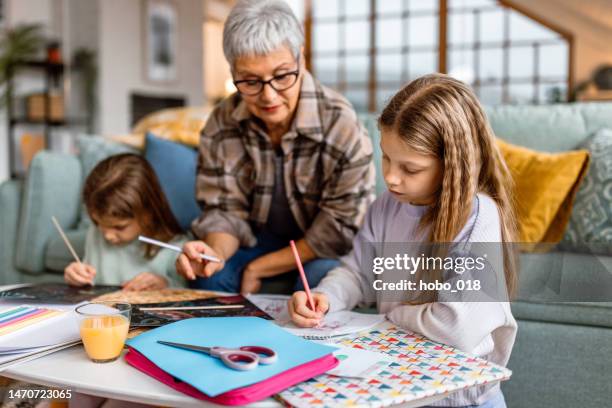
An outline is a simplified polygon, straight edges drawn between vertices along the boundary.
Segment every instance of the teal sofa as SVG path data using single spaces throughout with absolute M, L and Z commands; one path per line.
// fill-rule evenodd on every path
M 594 256 L 586 254 L 554 251 L 544 254 L 522 254 L 519 297 L 511 306 L 519 324 L 518 338 L 509 364 L 514 373 L 511 380 L 502 385 L 509 407 L 595 407 L 612 406 L 612 377 L 609 373 L 612 362 L 612 303 L 604 302 L 567 301 L 567 293 L 595 291 L 612 299 L 612 287 L 602 286 L 601 273 L 612 274 L 612 254 Z M 13 180 L 0 184 L 0 283 L 12 283 L 62 280 L 62 268 L 70 261 L 70 256 L 55 232 L 50 221 L 51 214 L 59 218 L 79 252 L 83 251 L 84 235 L 80 191 L 85 172 L 81 157 L 44 152 L 34 158 L 27 181 Z M 542 151 L 557 152 L 574 149 L 600 128 L 612 128 L 612 103 L 592 103 L 543 106 L 505 106 L 486 109 L 496 135 L 512 143 Z M 363 120 L 373 140 L 377 166 L 380 162 L 379 137 L 374 116 L 362 115 Z M 378 193 L 385 189 L 380 171 L 377 180 Z

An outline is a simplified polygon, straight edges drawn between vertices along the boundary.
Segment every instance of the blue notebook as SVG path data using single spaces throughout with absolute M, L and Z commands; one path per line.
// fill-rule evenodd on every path
M 138 351 L 163 370 L 174 377 L 191 385 L 202 392 L 212 397 L 234 389 L 254 384 L 293 368 L 332 353 L 337 348 L 308 341 L 287 332 L 270 321 L 255 317 L 223 317 L 219 318 L 193 318 L 166 325 L 139 335 L 132 339 L 128 340 L 127 344 Z M 237 347 L 249 345 L 263 346 L 274 349 L 278 355 L 278 361 L 270 365 L 259 365 L 256 369 L 249 371 L 238 371 L 227 367 L 218 359 L 199 352 L 184 350 L 159 344 L 159 340 L 205 346 Z

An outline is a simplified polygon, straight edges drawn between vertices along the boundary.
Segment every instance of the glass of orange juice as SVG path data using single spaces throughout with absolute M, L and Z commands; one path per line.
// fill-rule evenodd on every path
M 131 306 L 129 303 L 109 301 L 107 302 L 93 302 L 84 304 L 76 308 L 81 339 L 82 339 L 86 353 L 91 360 L 96 363 L 101 363 L 110 362 L 116 360 L 120 355 L 126 340 L 130 324 L 131 310 Z

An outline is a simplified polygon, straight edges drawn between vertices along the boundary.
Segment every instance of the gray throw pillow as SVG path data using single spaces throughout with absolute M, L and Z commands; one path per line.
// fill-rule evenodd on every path
M 612 129 L 600 129 L 580 147 L 587 149 L 591 155 L 591 163 L 587 174 L 576 196 L 569 224 L 561 244 L 561 249 L 608 255 L 612 255 Z

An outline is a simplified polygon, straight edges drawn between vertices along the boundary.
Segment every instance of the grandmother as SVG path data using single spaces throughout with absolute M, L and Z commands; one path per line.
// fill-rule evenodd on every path
M 200 240 L 188 242 L 176 262 L 177 272 L 204 289 L 248 293 L 258 292 L 263 279 L 295 271 L 296 265 L 289 241 L 295 241 L 309 284 L 314 287 L 338 263 L 337 258 L 350 251 L 354 237 L 374 196 L 374 172 L 371 143 L 349 102 L 337 92 L 323 86 L 306 70 L 303 49 L 304 36 L 300 24 L 287 4 L 281 0 L 238 1 L 224 25 L 223 49 L 230 66 L 237 92 L 222 101 L 212 113 L 201 135 L 195 195 L 203 208 L 201 216 L 192 223 L 192 230 Z M 217 257 L 222 262 L 206 262 L 199 257 L 200 252 Z M 304 288 L 297 276 L 293 275 L 296 290 Z

